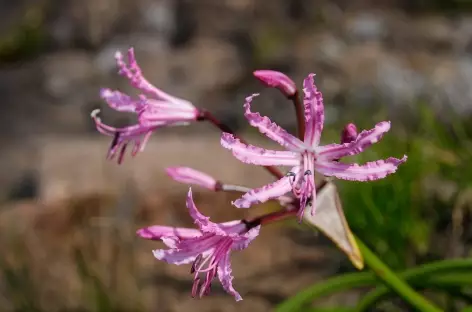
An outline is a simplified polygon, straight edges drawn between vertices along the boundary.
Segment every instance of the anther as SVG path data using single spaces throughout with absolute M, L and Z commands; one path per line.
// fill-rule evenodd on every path
M 196 277 L 192 286 L 191 296 L 194 298 L 197 296 L 197 293 L 199 289 L 200 285 L 200 279 L 198 276 L 197 279 Z
M 199 254 L 194 261 L 191 267 L 190 273 L 192 274 L 196 272 L 195 271 L 199 268 L 197 267 L 201 264 L 203 257 L 203 255 L 201 254 Z
M 110 149 L 113 149 L 118 143 L 121 133 L 118 130 L 115 134 L 113 139 L 111 145 Z

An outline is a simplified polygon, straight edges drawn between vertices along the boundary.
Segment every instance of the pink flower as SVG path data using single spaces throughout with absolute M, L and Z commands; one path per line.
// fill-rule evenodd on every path
M 217 180 L 207 174 L 188 167 L 170 167 L 165 170 L 169 176 L 175 180 L 182 183 L 198 185 L 211 190 L 215 190 L 218 184 Z
M 190 102 L 170 95 L 157 88 L 148 82 L 144 77 L 141 70 L 136 61 L 132 47 L 128 51 L 128 64 L 126 64 L 121 53 L 118 51 L 115 55 L 120 74 L 126 77 L 130 82 L 130 84 L 142 93 L 135 99 L 118 91 L 105 88 L 100 91 L 100 96 L 112 109 L 122 112 L 134 113 L 138 116 L 139 124 L 121 128 L 115 128 L 104 124 L 98 116 L 99 110 L 93 110 L 92 116 L 99 132 L 114 137 L 113 141 L 108 153 L 108 158 L 113 158 L 119 149 L 120 155 L 117 161 L 121 162 L 128 143 L 134 142 L 133 156 L 139 151 L 143 150 L 146 143 L 153 131 L 161 127 L 167 126 L 186 125 L 191 121 L 198 120 L 199 112 Z
M 277 71 L 271 70 L 257 70 L 252 73 L 258 79 L 265 85 L 269 87 L 273 87 L 279 89 L 285 96 L 290 97 L 296 94 L 296 84 L 289 77 L 282 73 Z
M 371 145 L 379 141 L 383 135 L 390 129 L 390 122 L 380 122 L 371 130 L 364 130 L 352 142 L 340 144 L 331 144 L 323 146 L 319 144 L 324 122 L 324 109 L 322 95 L 314 84 L 314 74 L 310 74 L 304 81 L 304 101 L 306 128 L 303 142 L 293 136 L 266 117 L 251 111 L 251 103 L 256 94 L 247 98 L 244 105 L 246 117 L 251 125 L 257 128 L 264 134 L 284 147 L 287 151 L 279 151 L 269 150 L 242 143 L 232 135 L 227 133 L 222 134 L 221 143 L 223 147 L 230 149 L 235 157 L 246 163 L 261 165 L 277 165 L 293 167 L 287 175 L 274 183 L 249 191 L 233 203 L 237 208 L 249 208 L 253 203 L 263 202 L 280 196 L 292 191 L 295 196 L 300 199 L 300 211 L 299 216 L 301 217 L 308 200 L 311 199 L 311 214 L 315 213 L 315 204 L 316 190 L 314 180 L 314 174 L 315 170 L 327 176 L 333 176 L 344 180 L 365 181 L 380 179 L 396 171 L 398 165 L 406 161 L 406 155 L 402 159 L 390 158 L 367 163 L 363 165 L 355 164 L 346 164 L 337 162 L 338 158 L 358 154 Z
M 153 226 L 138 230 L 137 234 L 142 238 L 154 240 L 160 239 L 168 248 L 153 251 L 155 257 L 168 263 L 179 265 L 192 263 L 191 273 L 194 274 L 194 283 L 192 289 L 192 297 L 208 295 L 211 288 L 211 282 L 217 276 L 226 292 L 232 295 L 238 301 L 243 299 L 233 287 L 232 282 L 233 278 L 230 261 L 230 253 L 234 250 L 241 250 L 247 248 L 249 244 L 259 233 L 260 225 L 249 229 L 244 221 L 238 220 L 219 224 L 211 222 L 208 217 L 201 214 L 193 202 L 192 193 L 190 188 L 187 198 L 187 207 L 191 216 L 199 229 L 177 228 L 162 226 Z

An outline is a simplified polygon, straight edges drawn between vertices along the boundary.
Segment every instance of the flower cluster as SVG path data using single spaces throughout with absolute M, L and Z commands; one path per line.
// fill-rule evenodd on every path
M 108 153 L 108 159 L 117 154 L 119 164 L 130 141 L 134 143 L 132 154 L 142 151 L 151 134 L 157 129 L 164 126 L 185 125 L 192 121 L 208 121 L 223 131 L 221 138 L 221 145 L 232 152 L 235 157 L 244 163 L 263 166 L 278 178 L 275 182 L 255 189 L 223 183 L 208 175 L 191 168 L 181 167 L 167 168 L 168 175 L 178 182 L 200 186 L 213 191 L 239 192 L 243 195 L 231 204 L 238 208 L 248 208 L 256 204 L 272 200 L 277 200 L 282 208 L 278 212 L 261 216 L 252 220 L 238 220 L 216 224 L 199 212 L 193 200 L 191 188 L 187 194 L 186 206 L 197 228 L 193 229 L 164 226 L 151 226 L 137 230 L 137 234 L 145 239 L 162 241 L 168 248 L 154 250 L 154 256 L 159 260 L 178 265 L 191 263 L 191 273 L 195 275 L 191 295 L 201 297 L 209 293 L 213 279 L 217 276 L 223 288 L 237 300 L 243 299 L 232 285 L 233 277 L 229 258 L 232 251 L 245 249 L 258 234 L 263 225 L 287 216 L 298 216 L 299 220 L 308 215 L 315 220 L 314 224 L 327 234 L 342 249 L 348 253 L 347 248 L 334 235 L 330 236 L 330 229 L 321 222 L 327 212 L 336 214 L 348 237 L 350 233 L 341 210 L 337 207 L 321 210 L 328 206 L 326 196 L 322 197 L 322 185 L 315 185 L 315 172 L 329 179 L 335 178 L 356 181 L 368 181 L 381 179 L 395 172 L 400 164 L 406 161 L 407 157 L 379 160 L 362 164 L 346 164 L 339 161 L 343 157 L 358 154 L 381 139 L 390 128 L 390 122 L 385 121 L 377 123 L 372 129 L 359 132 L 354 124 L 349 124 L 342 130 L 340 143 L 321 145 L 320 141 L 324 123 L 324 105 L 322 95 L 314 83 L 314 74 L 309 74 L 303 83 L 303 102 L 299 98 L 300 93 L 292 80 L 283 73 L 270 70 L 258 70 L 253 73 L 264 85 L 278 89 L 301 110 L 303 117 L 298 120 L 303 136 L 298 138 L 292 135 L 269 119 L 252 110 L 252 103 L 258 94 L 247 97 L 243 106 L 245 116 L 249 124 L 283 147 L 283 151 L 270 150 L 248 144 L 208 112 L 198 109 L 188 101 L 171 96 L 150 84 L 144 77 L 133 52 L 130 48 L 127 64 L 119 52 L 115 55 L 119 71 L 141 94 L 134 98 L 115 90 L 103 89 L 99 94 L 113 110 L 136 114 L 138 124 L 122 128 L 115 128 L 104 124 L 98 116 L 98 109 L 91 113 L 99 132 L 114 137 Z M 275 166 L 287 166 L 291 169 L 284 175 Z

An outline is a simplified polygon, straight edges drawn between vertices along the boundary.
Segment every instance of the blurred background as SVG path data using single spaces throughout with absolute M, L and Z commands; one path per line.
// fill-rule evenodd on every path
M 316 236 L 304 227 L 287 224 L 268 226 L 246 251 L 233 255 L 234 283 L 245 299 L 238 304 L 215 283 L 212 295 L 200 301 L 189 298 L 192 281 L 188 266 L 178 267 L 156 261 L 150 252 L 160 244 L 138 240 L 133 233 L 140 227 L 153 224 L 192 226 L 185 207 L 186 186 L 172 181 L 164 174 L 164 167 L 183 165 L 204 171 L 228 183 L 258 186 L 272 180 L 264 170 L 240 163 L 219 145 L 219 133 L 204 123 L 156 132 L 145 151 L 132 159 L 129 155 L 122 166 L 104 160 L 111 140 L 96 133 L 90 114 L 94 108 L 102 108 L 102 121 L 119 127 L 134 122 L 130 116 L 110 111 L 99 97 L 99 88 L 107 87 L 134 94 L 127 81 L 117 74 L 113 53 L 133 47 L 146 77 L 159 88 L 213 111 L 220 119 L 247 135 L 254 144 L 270 146 L 268 141 L 249 128 L 242 114 L 242 102 L 249 93 L 262 92 L 253 107 L 292 131 L 296 128 L 293 107 L 277 91 L 266 89 L 251 76 L 254 69 L 280 69 L 300 84 L 307 73 L 316 72 L 316 81 L 325 98 L 326 122 L 322 142 L 338 141 L 342 125 L 354 121 L 360 129 L 371 128 L 378 120 L 392 120 L 392 130 L 382 141 L 354 160 L 363 161 L 408 154 L 408 162 L 386 180 L 367 183 L 337 181 L 350 227 L 393 268 L 401 269 L 435 259 L 471 256 L 472 237 L 472 2 L 468 0 L 337 0 L 331 1 L 263 0 L 1 0 L 0 11 L 0 311 L 269 311 L 285 298 L 329 276 L 354 269 L 345 256 L 322 236 Z M 234 196 L 195 189 L 195 203 L 215 221 L 236 220 L 276 208 L 269 204 L 242 211 L 230 205 Z M 351 292 L 315 304 L 355 303 L 361 292 Z

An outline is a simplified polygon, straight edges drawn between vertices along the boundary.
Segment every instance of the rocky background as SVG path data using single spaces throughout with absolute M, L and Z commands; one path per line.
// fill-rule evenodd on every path
M 472 6 L 468 0 L 338 0 L 332 1 L 264 0 L 1 0 L 0 5 L 0 143 L 0 189 L 2 233 L 13 224 L 18 225 L 20 235 L 31 238 L 25 244 L 25 264 L 33 281 L 47 281 L 35 288 L 35 302 L 16 298 L 0 282 L 0 301 L 13 309 L 22 303 L 44 307 L 46 312 L 61 308 L 90 308 L 88 301 L 77 297 L 91 281 L 84 282 L 63 278 L 77 260 L 73 251 L 94 244 L 94 235 L 88 242 L 83 236 L 96 218 L 109 216 L 105 206 L 115 211 L 120 205 L 102 203 L 106 196 L 128 203 L 121 194 L 136 193 L 128 206 L 139 206 L 136 219 L 126 227 L 133 232 L 137 224 L 176 222 L 184 217 L 168 212 L 174 209 L 182 211 L 184 187 L 171 182 L 162 173 L 166 165 L 188 165 L 234 181 L 256 185 L 268 180 L 264 173 L 255 174 L 252 168 L 240 165 L 218 146 L 218 135 L 205 125 L 192 126 L 192 130 L 174 129 L 157 134 L 144 154 L 120 167 L 103 160 L 109 141 L 96 133 L 89 114 L 94 108 L 101 108 L 103 121 L 115 125 L 132 123 L 130 117 L 110 111 L 97 95 L 102 86 L 132 92 L 126 81 L 117 74 L 113 53 L 133 46 L 147 78 L 160 88 L 210 110 L 236 129 L 246 128 L 241 109 L 244 97 L 253 92 L 265 92 L 257 101 L 258 110 L 269 114 L 283 126 L 294 129 L 293 108 L 277 93 L 265 89 L 251 76 L 252 70 L 266 68 L 282 70 L 299 83 L 310 72 L 317 73 L 317 82 L 325 97 L 328 124 L 338 121 L 348 114 L 363 116 L 381 108 L 386 109 L 394 121 L 409 116 L 420 103 L 428 103 L 439 119 L 447 120 L 452 112 L 466 117 L 472 115 Z M 276 287 L 285 277 L 272 277 L 269 268 L 297 263 L 296 267 L 318 262 L 327 254 L 322 248 L 284 247 L 267 234 L 255 249 L 267 249 L 267 256 L 251 251 L 247 259 L 241 257 L 237 275 L 243 276 L 240 289 L 252 294 L 247 303 L 237 307 L 220 292 L 209 304 L 200 303 L 202 311 L 233 311 L 252 308 L 262 312 L 334 268 L 327 268 L 299 280 Z M 185 311 L 194 307 L 194 301 L 185 301 L 191 280 L 187 275 L 174 281 L 171 268 L 158 264 L 157 289 L 143 296 L 143 309 L 151 311 Z M 110 303 L 124 294 L 135 294 L 134 300 L 124 297 L 134 304 L 143 292 L 140 282 L 125 280 L 134 290 L 114 288 L 118 282 L 103 276 L 105 288 L 112 289 Z M 43 257 L 40 262 L 47 266 L 55 249 L 67 257 L 53 266 L 54 276 L 43 277 L 44 266 L 34 267 L 31 257 Z M 101 273 L 105 264 L 113 263 L 113 251 L 103 251 L 104 255 L 86 255 L 95 259 Z M 82 224 L 70 225 L 77 217 L 66 208 L 81 207 L 76 201 L 88 207 Z M 78 244 L 75 250 L 60 248 L 63 236 Z M 139 215 L 161 206 L 170 207 L 161 214 Z M 147 244 L 141 251 L 150 266 L 154 264 Z M 250 269 L 243 264 L 252 256 L 256 264 Z M 105 232 L 104 242 L 113 241 L 113 232 Z M 262 267 L 269 271 L 265 277 L 255 277 Z M 120 245 L 116 250 L 127 253 L 130 245 Z M 210 153 L 218 160 L 214 163 L 207 162 Z M 284 233 L 282 239 L 291 240 L 291 233 Z M 2 262 L 2 267 L 8 267 L 11 259 Z M 38 248 L 45 241 L 52 246 Z M 218 196 L 222 203 L 229 198 Z M 203 206 L 210 200 L 200 199 Z
M 351 112 L 363 115 L 371 109 L 386 103 L 391 112 L 390 118 L 407 115 L 419 103 L 426 103 L 437 110 L 438 117 L 446 118 L 451 111 L 469 115 L 472 110 L 472 18 L 468 13 L 468 1 L 430 1 L 413 0 L 367 1 L 330 1 L 274 0 L 268 5 L 265 1 L 237 0 L 216 1 L 156 0 L 55 0 L 20 0 L 14 1 L 0 1 L 3 17 L 0 22 L 0 84 L 2 99 L 0 110 L 0 140 L 3 144 L 1 170 L 15 170 L 0 177 L 0 189 L 7 191 L 16 178 L 31 180 L 24 163 L 38 163 L 37 159 L 21 160 L 32 156 L 44 146 L 36 139 L 48 136 L 98 137 L 89 115 L 92 109 L 102 107 L 103 120 L 118 126 L 132 121 L 127 116 L 110 112 L 98 96 L 98 90 L 104 86 L 130 91 L 126 80 L 117 75 L 113 55 L 115 51 L 135 47 L 138 60 L 149 80 L 168 92 L 190 100 L 196 105 L 211 109 L 222 119 L 236 128 L 246 126 L 240 110 L 244 96 L 263 89 L 251 76 L 253 69 L 268 68 L 283 70 L 299 83 L 310 71 L 317 74 L 317 81 L 325 96 L 328 122 L 333 122 Z M 271 115 L 284 126 L 293 128 L 292 107 L 281 103 L 284 99 L 274 92 L 267 92 L 266 96 L 258 98 L 258 109 Z M 14 177 L 19 168 L 27 177 Z

